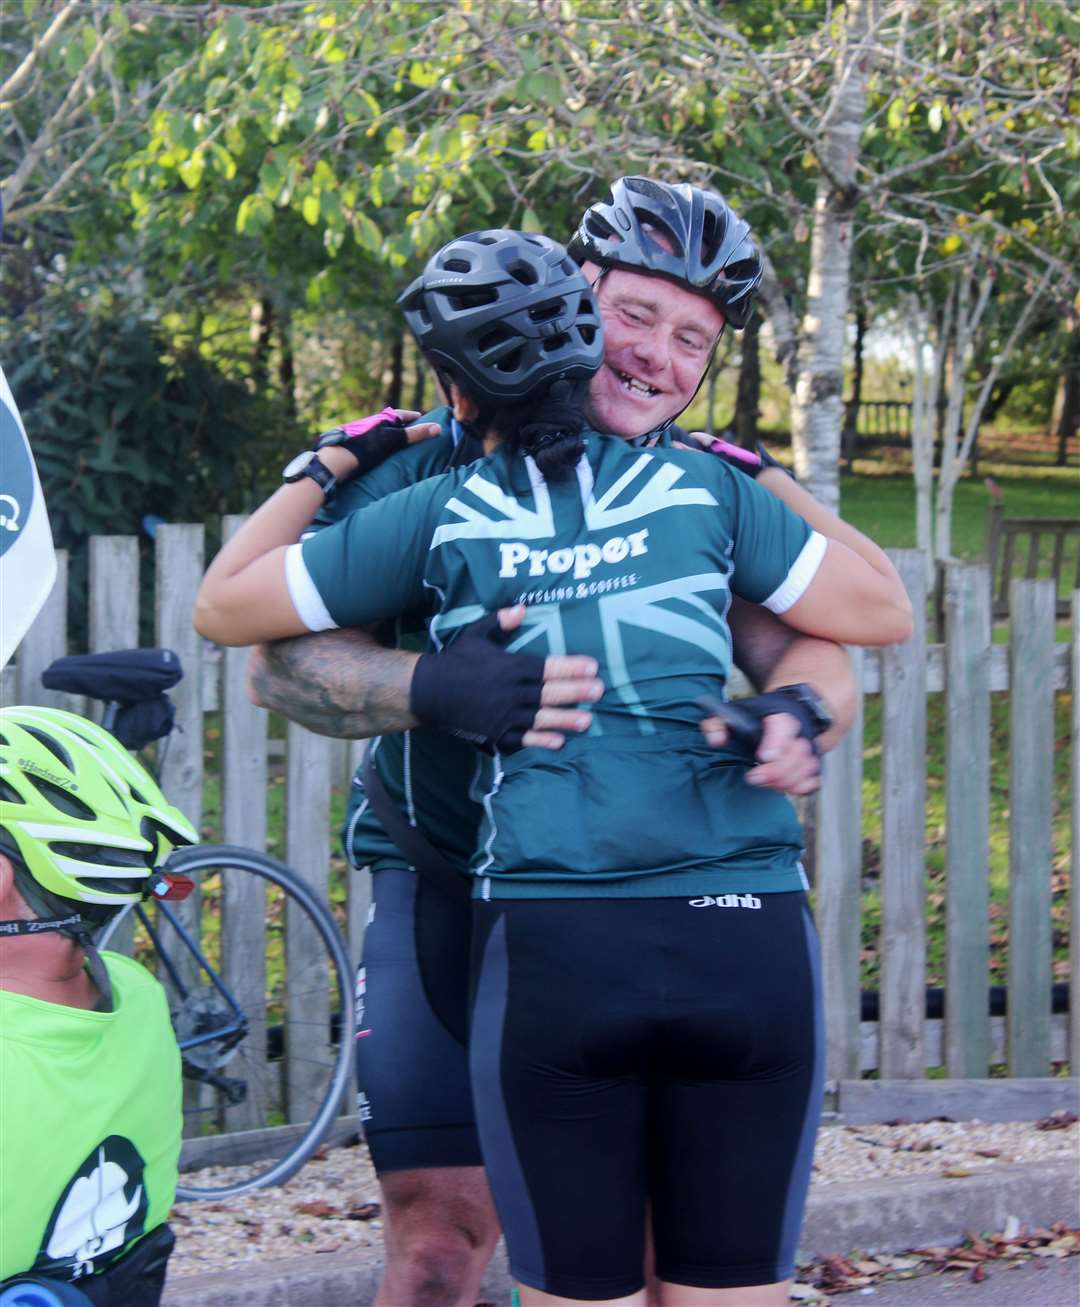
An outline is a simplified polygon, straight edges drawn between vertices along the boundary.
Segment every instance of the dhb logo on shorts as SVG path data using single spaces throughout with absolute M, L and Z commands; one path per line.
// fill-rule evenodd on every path
M 732 893 L 716 896 L 705 896 L 688 901 L 691 907 L 704 907 L 715 906 L 725 908 L 742 908 L 759 909 L 763 906 L 761 899 L 750 893 L 740 894 Z

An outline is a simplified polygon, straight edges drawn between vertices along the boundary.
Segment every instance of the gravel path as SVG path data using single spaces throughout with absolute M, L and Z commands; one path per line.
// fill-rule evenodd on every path
M 283 1187 L 261 1190 L 222 1202 L 186 1203 L 175 1208 L 172 1219 L 178 1242 L 170 1264 L 170 1278 L 238 1265 L 246 1261 L 293 1257 L 305 1253 L 339 1252 L 381 1260 L 381 1229 L 378 1187 L 365 1146 L 330 1149 Z M 1009 1163 L 1080 1159 L 1080 1124 L 1074 1121 L 1061 1128 L 1045 1128 L 1048 1123 L 935 1122 L 897 1126 L 824 1126 L 819 1132 L 812 1185 L 815 1192 L 832 1183 L 897 1176 L 959 1176 Z

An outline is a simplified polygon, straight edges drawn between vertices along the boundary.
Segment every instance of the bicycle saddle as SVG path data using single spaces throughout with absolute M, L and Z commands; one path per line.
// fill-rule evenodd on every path
M 163 648 L 150 648 L 66 656 L 55 660 L 42 673 L 42 683 L 46 688 L 128 705 L 155 699 L 182 679 L 183 670 L 176 652 Z

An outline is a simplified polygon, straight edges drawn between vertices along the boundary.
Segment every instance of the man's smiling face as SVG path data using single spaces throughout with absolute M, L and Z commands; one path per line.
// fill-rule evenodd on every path
M 590 424 L 598 430 L 630 439 L 643 435 L 679 414 L 694 396 L 724 323 L 724 316 L 707 298 L 664 278 L 613 268 L 603 276 L 596 291 L 604 326 L 605 347 L 603 364 L 591 382 L 586 410 Z M 582 270 L 593 284 L 602 270 L 586 262 Z

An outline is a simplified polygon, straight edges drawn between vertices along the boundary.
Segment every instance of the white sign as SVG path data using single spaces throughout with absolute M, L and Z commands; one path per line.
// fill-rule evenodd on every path
M 19 413 L 3 371 L 0 367 L 0 668 L 5 666 L 49 595 L 56 577 L 56 562 L 51 532 L 39 479 Z

